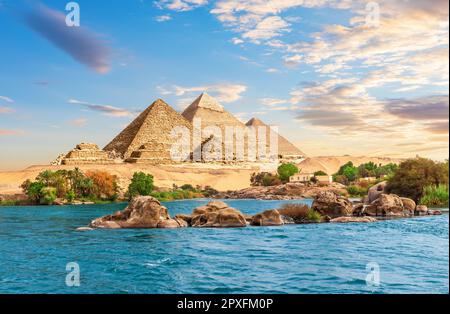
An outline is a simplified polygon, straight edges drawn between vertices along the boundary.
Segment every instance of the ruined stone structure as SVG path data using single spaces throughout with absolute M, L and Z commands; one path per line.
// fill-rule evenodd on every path
M 126 162 L 135 163 L 148 163 L 152 164 L 167 163 L 171 163 L 172 161 L 170 154 L 170 147 L 166 144 L 161 143 L 151 140 L 151 141 L 143 145 L 136 150 L 132 152 L 130 157 L 125 160 Z
M 72 150 L 62 159 L 61 164 L 66 165 L 92 164 L 110 164 L 115 162 L 114 159 L 109 158 L 108 153 L 104 151 L 99 149 L 98 145 L 90 143 L 80 143 Z
M 278 157 L 283 160 L 296 159 L 301 159 L 305 157 L 305 154 L 293 144 L 285 138 L 278 133 Z M 251 118 L 246 124 L 246 126 L 251 127 L 259 128 L 261 127 L 266 129 L 266 142 L 267 150 L 270 145 L 270 126 L 266 124 L 258 118 Z
M 170 149 L 177 139 L 170 134 L 175 127 L 186 127 L 192 134 L 192 127 L 190 122 L 188 121 L 162 100 L 158 99 L 144 111 L 107 145 L 105 146 L 104 150 L 110 152 L 114 151 L 128 162 L 137 163 L 152 163 L 156 164 L 172 161 L 170 157 Z

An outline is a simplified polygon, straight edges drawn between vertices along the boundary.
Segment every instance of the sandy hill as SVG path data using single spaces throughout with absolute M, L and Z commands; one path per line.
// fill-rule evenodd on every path
M 320 156 L 316 157 L 307 158 L 298 165 L 302 170 L 302 172 L 306 172 L 310 173 L 315 172 L 321 170 L 331 175 L 337 172 L 341 166 L 350 161 L 356 166 L 358 166 L 364 163 L 372 162 L 383 165 L 390 163 L 395 163 L 399 164 L 403 159 L 384 157 L 378 157 L 356 156 Z

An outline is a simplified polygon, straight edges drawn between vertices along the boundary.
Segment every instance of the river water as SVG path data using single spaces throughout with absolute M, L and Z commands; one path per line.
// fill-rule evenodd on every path
M 46 207 L 40 206 L 14 207 L 0 207 L 0 293 L 449 293 L 449 215 L 381 221 L 374 223 L 287 225 L 280 227 L 251 227 L 231 229 L 204 229 L 190 228 L 176 229 L 98 230 L 81 232 L 74 230 L 80 226 L 86 226 L 92 219 L 124 208 L 126 204 Z M 310 200 L 288 201 L 226 200 L 228 204 L 248 214 L 254 214 L 263 210 L 277 207 L 284 203 L 305 203 L 310 204 Z M 165 203 L 171 215 L 178 213 L 191 213 L 193 208 L 205 204 L 209 200 L 187 200 Z M 66 270 L 66 264 L 76 262 L 80 270 L 80 286 L 66 285 L 66 277 L 74 268 Z

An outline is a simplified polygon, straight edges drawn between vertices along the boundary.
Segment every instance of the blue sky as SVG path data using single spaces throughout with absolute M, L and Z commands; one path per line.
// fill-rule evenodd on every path
M 103 147 L 140 112 L 159 97 L 180 111 L 204 91 L 218 98 L 225 108 L 244 121 L 256 116 L 268 123 L 278 125 L 282 134 L 290 139 L 309 155 L 341 155 L 345 154 L 402 157 L 420 155 L 438 159 L 448 158 L 448 1 L 378 1 L 380 10 L 380 25 L 367 27 L 367 1 L 314 1 L 289 0 L 258 1 L 219 0 L 103 1 L 79 0 L 81 27 L 69 29 L 59 18 L 66 15 L 65 6 L 69 1 L 56 0 L 36 1 L 0 1 L 0 170 L 17 169 L 33 164 L 44 164 L 83 141 L 94 142 Z

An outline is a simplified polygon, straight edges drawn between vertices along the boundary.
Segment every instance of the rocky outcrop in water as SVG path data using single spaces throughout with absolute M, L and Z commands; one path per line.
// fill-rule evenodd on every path
M 241 212 L 236 209 L 229 207 L 226 203 L 219 201 L 212 201 L 206 205 L 195 208 L 191 216 L 191 227 L 213 227 L 217 228 L 240 227 L 246 227 L 247 225 L 246 218 Z
M 381 194 L 385 194 L 387 183 L 386 181 L 383 181 L 369 188 L 368 193 L 365 204 L 370 204 L 376 200 L 377 199 L 378 199 Z
M 406 208 L 404 205 L 404 201 L 398 196 L 394 194 L 381 194 L 379 197 L 364 209 L 364 214 L 371 216 L 394 216 L 401 217 L 410 216 L 414 214 L 414 209 L 408 209 L 411 205 L 410 202 L 405 200 Z
M 139 196 L 132 199 L 128 206 L 124 210 L 116 212 L 116 213 L 98 218 L 94 220 L 90 223 L 90 227 L 95 228 L 117 229 L 122 228 L 175 228 L 185 226 L 185 224 L 176 219 L 171 219 L 169 215 L 166 207 L 162 206 L 158 200 L 150 196 Z
M 332 218 L 336 217 L 352 215 L 353 209 L 353 204 L 349 199 L 338 194 L 330 191 L 323 191 L 318 193 L 314 200 L 312 205 L 312 209 L 324 216 L 328 216 Z
M 284 224 L 283 220 L 278 210 L 274 209 L 270 210 L 267 210 L 261 213 L 257 214 L 253 216 L 251 221 L 251 225 L 256 226 L 279 226 Z

